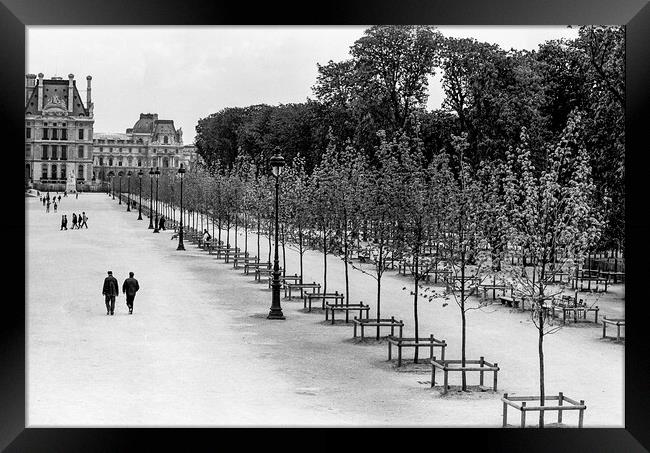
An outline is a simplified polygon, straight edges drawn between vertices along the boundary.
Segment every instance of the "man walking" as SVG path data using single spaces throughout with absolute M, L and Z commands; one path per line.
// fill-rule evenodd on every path
M 108 276 L 104 279 L 103 291 L 102 293 L 105 297 L 105 302 L 107 310 L 107 315 L 114 315 L 115 298 L 119 293 L 118 280 L 112 275 L 112 271 L 108 270 Z
M 136 293 L 139 289 L 139 285 L 138 281 L 134 277 L 134 273 L 129 271 L 129 278 L 125 279 L 122 287 L 122 291 L 126 296 L 126 303 L 129 309 L 129 314 L 132 314 L 133 310 L 133 306 L 134 300 Z
M 87 228 L 88 228 L 87 224 L 86 222 L 88 217 L 86 215 L 84 210 L 82 213 L 82 216 L 80 216 L 82 220 L 79 226 L 79 229 L 84 226 Z

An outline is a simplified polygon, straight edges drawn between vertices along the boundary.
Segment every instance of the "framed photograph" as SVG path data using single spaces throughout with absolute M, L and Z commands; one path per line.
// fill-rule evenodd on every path
M 350 2 L 303 6 L 283 4 L 241 5 L 201 1 L 104 3 L 93 0 L 0 1 L 2 131 L 10 161 L 6 240 L 18 262 L 8 263 L 10 292 L 1 318 L 0 448 L 7 451 L 131 451 L 148 447 L 222 449 L 245 433 L 233 428 L 281 430 L 267 435 L 340 435 L 339 428 L 426 428 L 417 444 L 434 449 L 441 437 L 468 448 L 501 451 L 649 451 L 650 371 L 642 273 L 648 256 L 646 197 L 650 6 L 645 1 L 595 2 Z M 371 437 L 396 448 L 406 441 L 388 431 Z M 371 436 L 350 432 L 345 441 L 364 447 Z M 22 165 L 24 196 L 20 197 L 17 165 Z

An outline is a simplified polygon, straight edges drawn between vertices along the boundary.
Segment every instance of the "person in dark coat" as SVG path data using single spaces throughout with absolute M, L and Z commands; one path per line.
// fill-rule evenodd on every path
M 159 220 L 159 229 L 164 230 L 165 230 L 165 219 L 162 215 Z
M 85 226 L 87 228 L 88 228 L 87 223 L 86 224 L 88 218 L 85 213 L 83 210 L 82 215 L 80 215 L 78 219 L 79 224 L 79 228 L 80 230 L 82 226 Z
M 129 271 L 129 277 L 123 282 L 122 291 L 126 296 L 126 303 L 129 309 L 129 314 L 132 314 L 133 310 L 133 306 L 134 300 L 136 293 L 139 289 L 139 285 L 138 281 L 134 277 L 134 273 Z
M 76 213 L 73 213 L 72 218 L 72 225 L 71 229 L 76 229 L 77 227 L 77 217 Z
M 108 270 L 108 275 L 104 281 L 102 295 L 106 296 L 105 297 L 105 302 L 107 310 L 107 315 L 114 315 L 115 297 L 119 295 L 119 288 L 117 279 L 112 275 L 112 271 Z
M 62 214 L 61 226 L 60 230 L 67 230 L 67 218 L 65 214 L 63 216 Z

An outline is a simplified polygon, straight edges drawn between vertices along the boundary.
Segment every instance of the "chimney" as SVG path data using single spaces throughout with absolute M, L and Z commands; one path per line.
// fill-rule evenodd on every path
M 35 87 L 35 83 L 36 75 L 34 74 L 27 74 L 26 77 L 25 87 L 26 91 L 26 96 L 25 101 L 26 107 L 30 97 L 31 97 Z
M 68 77 L 69 81 L 68 90 L 68 103 L 67 109 L 70 114 L 73 110 L 73 101 L 74 97 L 73 84 L 74 75 L 69 73 Z
M 44 77 L 43 73 L 39 73 L 38 76 L 39 80 L 38 85 L 38 94 L 37 92 L 38 98 L 38 105 L 37 109 L 40 113 L 43 109 L 43 102 L 44 104 L 43 98 L 44 94 L 43 93 L 43 81 L 44 81 L 43 77 Z
M 86 78 L 87 80 L 87 107 L 90 111 L 91 105 L 91 82 L 92 78 L 89 74 Z

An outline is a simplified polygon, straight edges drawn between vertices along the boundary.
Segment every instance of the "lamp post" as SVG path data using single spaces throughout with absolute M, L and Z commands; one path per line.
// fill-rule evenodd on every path
M 127 212 L 131 212 L 130 205 L 131 207 L 130 192 L 130 184 L 132 172 L 130 169 L 127 173 L 128 179 L 127 199 Z
M 179 228 L 179 235 L 178 233 L 179 240 L 177 250 L 185 250 L 183 242 L 183 218 L 182 214 L 183 210 L 183 177 L 186 170 L 181 162 L 178 172 L 180 179 L 180 212 L 181 212 Z
M 119 177 L 119 197 L 118 195 L 120 205 L 122 204 L 122 200 L 121 195 L 122 194 L 121 189 L 121 185 L 122 177 L 124 173 L 123 171 L 119 171 L 118 175 Z
M 114 177 L 115 175 L 113 171 L 111 170 L 108 174 L 108 176 L 110 180 L 110 189 L 113 201 L 114 199 Z
M 154 172 L 155 177 L 156 181 L 156 190 L 155 211 L 154 228 L 153 233 L 159 233 L 158 214 L 158 203 L 159 199 L 158 199 L 159 177 L 161 172 L 160 171 L 158 167 L 157 166 Z
M 153 229 L 153 208 L 152 204 L 153 200 L 153 179 L 154 171 L 153 167 L 152 167 L 149 172 L 150 178 L 150 194 L 149 219 L 150 220 L 149 224 L 148 229 Z
M 272 286 L 272 304 L 267 319 L 285 319 L 280 304 L 280 277 L 278 251 L 279 210 L 279 179 L 284 166 L 284 159 L 279 153 L 280 149 L 276 146 L 276 153 L 270 160 L 273 174 L 276 180 L 275 187 L 275 248 Z
M 143 172 L 141 168 L 138 173 L 139 181 L 139 197 L 138 210 L 139 214 L 137 220 L 144 220 L 142 219 L 141 210 L 141 205 L 142 185 L 142 180 Z

